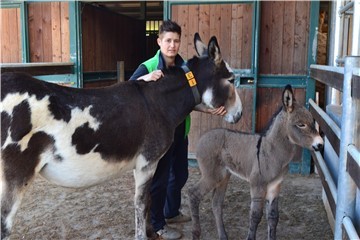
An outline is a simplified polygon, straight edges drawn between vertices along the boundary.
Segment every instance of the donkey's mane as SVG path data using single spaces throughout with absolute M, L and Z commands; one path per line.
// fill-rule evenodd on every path
M 260 137 L 266 136 L 266 135 L 271 128 L 273 124 L 274 123 L 276 118 L 280 113 L 283 109 L 283 107 L 281 107 L 272 115 L 271 119 L 268 122 L 265 128 L 259 133 L 262 136 Z
M 183 70 L 182 69 L 180 66 L 170 66 L 167 68 L 161 70 L 165 73 L 163 74 L 175 74 Z M 192 67 L 191 66 L 198 63 L 199 57 L 195 56 L 193 58 L 189 59 L 186 63 L 187 66 L 188 64 L 188 67 Z

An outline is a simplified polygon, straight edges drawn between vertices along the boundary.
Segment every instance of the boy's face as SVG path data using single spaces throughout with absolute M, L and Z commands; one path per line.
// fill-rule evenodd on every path
M 175 57 L 178 53 L 180 46 L 180 36 L 178 33 L 174 32 L 163 32 L 159 37 L 157 40 L 158 45 L 160 46 L 160 50 L 163 55 L 167 57 Z

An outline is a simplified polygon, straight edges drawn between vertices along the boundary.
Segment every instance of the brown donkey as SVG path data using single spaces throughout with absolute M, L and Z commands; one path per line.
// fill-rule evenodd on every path
M 202 176 L 198 183 L 189 189 L 190 206 L 192 218 L 192 233 L 193 239 L 199 239 L 201 233 L 199 217 L 199 204 L 204 195 L 213 190 L 212 201 L 213 212 L 215 217 L 219 239 L 227 239 L 222 216 L 222 211 L 224 198 L 229 179 L 232 174 L 245 180 L 250 183 L 251 202 L 250 219 L 247 239 L 256 239 L 256 231 L 263 214 L 263 206 L 266 198 L 268 229 L 268 239 L 276 239 L 276 227 L 279 219 L 278 204 L 280 185 L 288 169 L 288 165 L 299 146 L 318 151 L 323 145 L 323 140 L 315 128 L 312 116 L 306 108 L 298 104 L 295 100 L 291 86 L 287 85 L 282 96 L 283 107 L 274 119 L 270 127 L 264 135 L 254 134 L 246 134 L 225 129 L 215 129 L 208 132 L 201 137 L 197 150 L 197 159 Z

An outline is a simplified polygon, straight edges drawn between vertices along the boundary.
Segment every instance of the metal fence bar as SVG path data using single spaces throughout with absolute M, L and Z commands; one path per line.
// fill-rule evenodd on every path
M 343 14 L 348 10 L 354 6 L 354 2 L 348 2 L 348 3 L 344 5 L 344 6 L 340 8 L 339 13 L 339 14 Z
M 349 217 L 344 217 L 343 221 L 343 225 L 346 231 L 349 238 L 349 239 L 353 240 L 351 239 L 360 239 L 359 235 L 357 234 L 356 230 L 352 221 Z
M 353 145 L 351 145 L 348 147 L 348 151 L 349 153 L 357 163 L 360 168 L 360 153 L 358 149 Z
M 339 165 L 338 185 L 335 228 L 334 239 L 343 239 L 343 232 L 342 225 L 344 217 L 354 218 L 356 195 L 356 186 L 352 178 L 346 170 L 347 150 L 349 144 L 353 143 L 355 137 L 354 130 L 354 126 L 356 114 L 356 107 L 353 102 L 351 96 L 351 84 L 353 72 L 353 68 L 360 65 L 360 57 L 349 56 L 345 58 L 344 78 L 343 95 L 343 104 L 341 134 Z
M 360 55 L 360 49 L 359 44 L 360 44 L 359 40 L 360 36 L 360 1 L 355 1 L 354 6 L 353 18 L 352 41 L 352 50 L 351 54 L 354 55 Z
M 348 147 L 347 164 L 347 171 L 350 175 L 359 189 L 360 189 L 360 154 L 359 150 L 354 146 L 356 145 L 351 145 Z M 356 199 L 359 200 L 360 202 L 360 199 Z
M 310 65 L 310 76 L 320 82 L 325 84 L 330 87 L 335 88 L 340 91 L 342 91 L 343 83 L 343 78 L 344 68 L 342 67 L 338 67 L 322 65 L 317 65 L 314 64 Z
M 331 210 L 332 210 L 334 215 L 335 215 L 335 212 L 337 200 L 337 190 L 336 185 L 326 164 L 320 152 L 315 152 L 314 150 L 313 154 L 316 158 L 317 164 L 320 168 L 323 175 L 321 177 L 324 182 L 323 181 L 323 186 L 327 185 L 328 187 L 329 192 L 328 193 L 326 189 L 325 192 L 329 201 L 333 201 L 334 202 L 334 206 L 330 202 Z M 331 194 L 331 196 L 327 195 L 330 194 Z

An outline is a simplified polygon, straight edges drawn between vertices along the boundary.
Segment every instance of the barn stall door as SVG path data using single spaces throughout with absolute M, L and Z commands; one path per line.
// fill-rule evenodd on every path
M 243 118 L 236 124 L 228 124 L 220 117 L 194 111 L 191 114 L 191 128 L 189 138 L 189 149 L 190 157 L 193 156 L 196 149 L 196 145 L 201 135 L 210 129 L 215 128 L 222 127 L 249 132 L 253 132 L 255 125 L 254 117 L 256 86 L 256 66 L 255 58 L 257 50 L 255 43 L 257 22 L 255 16 L 258 8 L 258 4 L 253 2 L 239 3 L 204 3 L 200 2 L 192 3 L 187 2 L 183 3 L 169 1 L 165 6 L 164 19 L 171 19 L 177 22 L 182 28 L 182 41 L 180 50 L 180 54 L 187 60 L 197 54 L 194 49 L 193 38 L 197 31 L 206 45 L 212 35 L 217 37 L 224 60 L 228 62 L 235 72 L 236 78 L 235 84 L 243 102 Z

